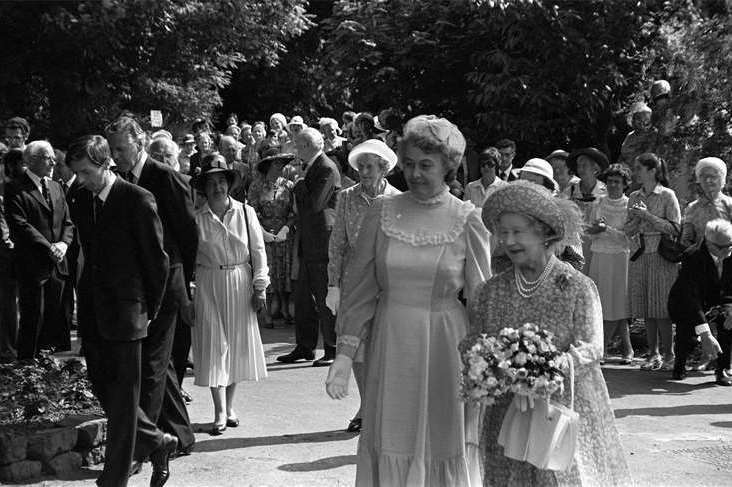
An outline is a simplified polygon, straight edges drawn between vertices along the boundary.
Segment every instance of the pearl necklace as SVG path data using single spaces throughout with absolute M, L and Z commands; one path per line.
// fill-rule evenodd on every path
M 515 280 L 517 290 L 520 295 L 525 298 L 531 297 L 541 286 L 547 278 L 555 265 L 556 259 L 552 255 L 540 276 L 534 281 L 527 280 L 517 268 L 514 268 Z

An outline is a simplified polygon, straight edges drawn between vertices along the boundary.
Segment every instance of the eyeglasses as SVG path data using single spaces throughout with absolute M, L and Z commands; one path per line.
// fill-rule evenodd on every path
M 36 155 L 33 157 L 44 162 L 54 162 L 57 160 L 56 159 L 55 155 Z
M 732 248 L 732 242 L 725 244 L 719 244 L 710 240 L 707 240 L 708 243 L 717 248 L 721 250 L 727 250 L 731 248 Z

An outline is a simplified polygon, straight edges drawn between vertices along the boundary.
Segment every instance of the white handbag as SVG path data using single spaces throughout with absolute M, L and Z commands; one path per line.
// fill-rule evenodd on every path
M 546 398 L 535 399 L 534 407 L 522 412 L 519 407 L 519 398 L 515 396 L 506 413 L 498 439 L 498 444 L 504 447 L 504 456 L 530 463 L 540 469 L 560 471 L 567 470 L 572 464 L 577 444 L 579 416 L 574 410 L 574 367 L 573 360 L 569 360 L 570 398 L 570 408 L 557 404 L 553 404 Z

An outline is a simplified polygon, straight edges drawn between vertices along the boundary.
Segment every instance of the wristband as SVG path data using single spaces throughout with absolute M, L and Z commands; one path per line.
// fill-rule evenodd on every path
M 695 326 L 695 334 L 700 335 L 704 333 L 711 333 L 710 327 L 707 323 L 703 323 L 703 324 Z

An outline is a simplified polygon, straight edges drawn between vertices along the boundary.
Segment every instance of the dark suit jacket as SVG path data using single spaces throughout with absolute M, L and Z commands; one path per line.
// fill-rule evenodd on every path
M 148 157 L 145 162 L 137 184 L 153 194 L 157 204 L 159 216 L 163 226 L 165 250 L 169 257 L 170 267 L 183 266 L 184 274 L 187 282 L 193 281 L 198 243 L 198 233 L 194 213 L 190 184 L 186 181 L 185 176 L 177 172 L 167 165 Z
M 299 242 L 299 255 L 307 262 L 328 261 L 328 243 L 333 222 L 328 220 L 325 213 L 326 209 L 335 209 L 337 194 L 341 185 L 340 174 L 334 162 L 322 153 L 314 160 L 305 177 L 296 183 L 294 190 L 297 208 L 297 218 Z
M 74 287 L 78 279 L 78 268 L 80 252 L 80 246 L 77 229 L 75 229 L 72 242 L 67 252 L 67 258 L 69 271 Z M 65 194 L 65 198 L 70 209 L 72 204 L 80 190 L 82 189 L 77 179 L 76 178 L 70 187 L 62 183 L 61 186 Z
M 732 303 L 732 259 L 728 258 L 723 261 L 723 268 L 721 280 L 718 276 L 717 269 L 704 241 L 701 245 L 688 250 L 685 255 L 679 274 L 669 293 L 668 307 L 671 319 L 679 326 L 693 327 L 706 322 L 705 313 L 713 306 Z
M 54 181 L 47 182 L 52 204 L 50 209 L 41 193 L 27 174 L 24 174 L 6 186 L 5 203 L 6 216 L 10 232 L 10 236 L 15 245 L 14 261 L 18 271 L 17 276 L 19 280 L 32 281 L 41 281 L 49 277 L 54 266 L 62 276 L 68 276 L 67 258 L 57 264 L 50 253 L 51 243 L 63 242 L 70 246 L 74 230 L 69 214 L 69 210 L 60 185 Z
M 163 246 L 163 232 L 154 197 L 149 192 L 118 177 L 113 185 L 95 225 L 93 218 L 93 194 L 83 188 L 76 193 L 71 209 L 73 218 L 76 223 L 85 261 L 78 286 L 79 308 L 79 323 L 82 335 L 86 338 L 100 336 L 106 340 L 129 341 L 144 338 L 147 334 L 147 322 L 155 317 L 160 307 L 165 289 L 169 267 L 168 258 Z M 93 316 L 94 320 L 84 320 L 88 316 Z M 96 329 L 88 329 L 94 324 Z

